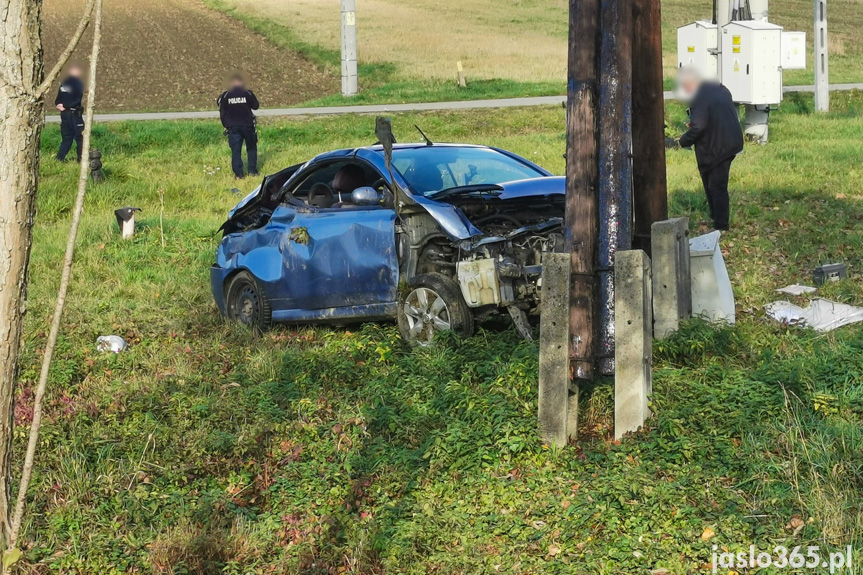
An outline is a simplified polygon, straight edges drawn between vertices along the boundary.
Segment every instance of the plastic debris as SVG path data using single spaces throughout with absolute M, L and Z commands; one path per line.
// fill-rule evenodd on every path
M 97 350 L 101 352 L 108 352 L 119 353 L 128 349 L 128 344 L 123 337 L 116 335 L 108 335 L 106 336 L 99 336 L 97 339 Z
M 776 290 L 776 292 L 781 293 L 798 296 L 813 293 L 817 291 L 815 287 L 808 286 L 797 284 L 792 284 Z
M 818 298 L 812 300 L 807 308 L 803 308 L 786 301 L 777 301 L 765 306 L 765 310 L 768 316 L 785 324 L 810 327 L 819 332 L 827 332 L 843 326 L 863 321 L 863 307 L 853 306 Z

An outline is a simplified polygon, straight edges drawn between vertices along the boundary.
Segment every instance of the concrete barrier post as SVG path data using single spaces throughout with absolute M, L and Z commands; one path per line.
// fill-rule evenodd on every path
M 540 430 L 543 440 L 557 447 L 564 447 L 571 436 L 575 437 L 577 426 L 577 392 L 573 400 L 570 396 L 569 358 L 569 301 L 570 253 L 550 253 L 544 255 L 543 262 L 541 303 L 539 373 L 539 395 L 538 416 Z
M 642 250 L 617 251 L 614 268 L 615 288 L 615 439 L 619 439 L 627 433 L 637 431 L 650 415 L 648 404 L 649 397 L 652 392 L 652 286 L 650 258 Z
M 690 318 L 692 311 L 690 256 L 688 230 L 688 220 L 683 217 L 652 223 L 651 236 L 654 336 L 658 339 L 665 338 L 679 328 L 680 322 Z

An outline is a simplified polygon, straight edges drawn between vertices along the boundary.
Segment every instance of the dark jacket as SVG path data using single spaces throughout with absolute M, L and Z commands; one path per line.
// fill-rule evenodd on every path
M 82 102 L 84 87 L 83 83 L 80 78 L 69 76 L 60 85 L 55 101 L 55 105 L 63 104 L 64 108 L 68 111 L 80 111 Z
M 222 124 L 225 128 L 242 127 L 253 127 L 255 124 L 255 117 L 252 111 L 259 109 L 259 103 L 253 92 L 242 87 L 234 87 L 223 93 L 217 100 L 220 112 L 220 116 Z
M 680 146 L 687 148 L 694 145 L 699 170 L 706 171 L 741 152 L 743 148 L 743 136 L 740 123 L 739 110 L 727 88 L 718 83 L 704 82 L 697 92 L 690 108 L 690 128 L 680 139 Z

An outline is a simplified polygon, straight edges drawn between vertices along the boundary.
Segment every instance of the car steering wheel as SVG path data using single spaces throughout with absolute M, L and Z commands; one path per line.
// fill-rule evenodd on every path
M 335 202 L 335 195 L 332 189 L 326 183 L 320 182 L 312 186 L 309 192 L 307 203 L 320 208 L 330 208 Z

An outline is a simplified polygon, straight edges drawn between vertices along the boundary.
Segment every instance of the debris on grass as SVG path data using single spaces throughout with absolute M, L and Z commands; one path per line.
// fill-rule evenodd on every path
M 774 291 L 785 294 L 798 296 L 813 293 L 818 290 L 814 287 L 797 284 L 792 284 L 778 289 Z
M 768 316 L 784 324 L 810 327 L 819 332 L 827 332 L 843 326 L 863 321 L 863 307 L 853 306 L 819 298 L 811 301 L 806 309 L 786 301 L 779 301 L 771 303 L 765 306 L 765 310 Z
M 117 335 L 108 335 L 106 336 L 99 336 L 97 339 L 97 350 L 101 352 L 108 352 L 119 353 L 128 349 L 128 345 L 125 339 Z

